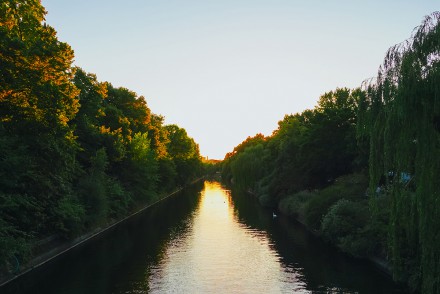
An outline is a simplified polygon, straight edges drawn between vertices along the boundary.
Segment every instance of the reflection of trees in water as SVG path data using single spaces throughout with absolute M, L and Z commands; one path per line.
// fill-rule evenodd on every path
M 36 288 L 45 293 L 107 293 L 148 292 L 151 279 L 161 279 L 163 272 L 162 263 L 166 263 L 167 251 L 170 247 L 180 246 L 179 240 L 185 239 L 193 228 L 194 217 L 198 213 L 201 203 L 201 192 L 204 188 L 203 183 L 198 183 L 158 204 L 87 243 L 71 251 L 30 276 L 20 285 L 29 284 L 29 294 Z M 281 273 L 284 277 L 283 287 L 297 287 L 314 291 L 329 291 L 329 289 L 343 289 L 349 291 L 362 291 L 362 293 L 374 293 L 379 288 L 391 293 L 393 289 L 390 283 L 363 264 L 342 256 L 306 231 L 301 225 L 281 216 L 274 219 L 271 210 L 261 207 L 255 197 L 235 190 L 224 191 L 233 210 L 234 221 L 260 243 L 267 244 L 268 250 L 273 251 L 279 260 Z M 22 289 L 18 293 L 27 293 Z
M 357 291 L 361 289 L 363 293 L 377 293 L 378 289 L 391 293 L 399 291 L 394 283 L 365 261 L 356 260 L 340 253 L 334 248 L 329 246 L 306 230 L 302 224 L 283 216 L 273 218 L 271 209 L 264 208 L 259 203 L 257 198 L 245 192 L 232 188 L 231 197 L 237 219 L 243 225 L 256 231 L 263 231 L 269 240 L 270 247 L 278 253 L 282 267 L 293 274 L 302 282 L 306 283 L 306 289 L 313 291 L 319 290 L 326 291 L 331 287 L 348 291 Z

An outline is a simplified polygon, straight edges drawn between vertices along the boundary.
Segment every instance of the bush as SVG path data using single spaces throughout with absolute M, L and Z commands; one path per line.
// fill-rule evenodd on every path
M 321 231 L 324 238 L 338 247 L 343 251 L 357 257 L 367 256 L 372 252 L 376 242 L 370 236 L 372 233 L 368 224 L 370 217 L 369 208 L 367 202 L 355 202 L 344 199 L 341 199 L 332 206 L 322 220 Z
M 132 203 L 132 197 L 130 193 L 124 190 L 124 189 L 119 181 L 110 177 L 107 177 L 106 180 L 108 199 L 109 197 L 109 217 L 116 219 L 121 217 L 127 214 Z
M 29 235 L 13 226 L 13 225 L 7 222 L 0 217 L 0 279 L 3 272 L 11 273 L 15 273 L 19 270 L 20 264 L 24 261 L 28 260 L 31 250 L 31 239 Z
M 269 194 L 262 194 L 258 196 L 259 201 L 260 205 L 261 205 L 265 207 L 274 207 L 273 199 L 271 198 Z
M 281 200 L 278 207 L 282 213 L 295 218 L 302 222 L 304 221 L 304 213 L 305 207 L 310 200 L 315 194 L 307 190 L 305 190 L 286 197 Z
M 336 179 L 334 184 L 322 190 L 315 194 L 316 196 L 310 199 L 304 207 L 306 224 L 313 230 L 319 230 L 321 227 L 321 222 L 323 218 L 327 213 L 332 205 L 341 199 L 347 199 L 359 201 L 363 200 L 364 194 L 367 187 L 367 181 L 365 176 L 361 174 L 351 174 Z
M 69 196 L 65 196 L 59 201 L 55 210 L 57 217 L 57 227 L 60 232 L 66 237 L 72 237 L 77 235 L 82 232 L 85 216 L 85 208 L 81 204 L 75 197 Z

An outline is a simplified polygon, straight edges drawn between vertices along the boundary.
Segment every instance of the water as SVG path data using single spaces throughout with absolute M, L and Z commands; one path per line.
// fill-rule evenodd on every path
M 196 185 L 160 203 L 141 214 L 9 284 L 0 291 L 6 293 L 400 293 L 399 288 L 370 265 L 343 256 L 308 233 L 299 225 L 281 216 L 273 219 L 271 211 L 260 207 L 253 197 L 228 190 L 216 182 L 204 182 Z

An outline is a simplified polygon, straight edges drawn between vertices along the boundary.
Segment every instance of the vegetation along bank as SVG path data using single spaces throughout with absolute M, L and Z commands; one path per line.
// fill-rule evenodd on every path
M 21 266 L 38 254 L 47 251 L 47 243 L 67 242 L 121 219 L 176 189 L 189 183 L 204 174 L 209 164 L 203 161 L 199 153 L 199 147 L 183 128 L 176 125 L 164 125 L 164 118 L 152 112 L 148 106 L 145 98 L 125 88 L 99 81 L 96 76 L 72 65 L 74 52 L 68 44 L 58 40 L 55 29 L 45 23 L 45 10 L 39 1 L 11 1 L 0 4 L 0 241 L 0 280 L 21 271 Z
M 376 77 L 366 82 L 358 89 L 339 88 L 322 95 L 314 109 L 286 116 L 279 122 L 278 127 L 270 136 L 256 135 L 248 138 L 227 154 L 222 164 L 222 175 L 225 180 L 234 182 L 238 186 L 255 194 L 263 205 L 270 206 L 296 218 L 313 231 L 342 250 L 354 256 L 381 260 L 389 266 L 395 281 L 406 283 L 411 290 L 426 293 L 440 293 L 440 196 L 440 13 L 436 12 L 425 18 L 409 39 L 389 49 Z

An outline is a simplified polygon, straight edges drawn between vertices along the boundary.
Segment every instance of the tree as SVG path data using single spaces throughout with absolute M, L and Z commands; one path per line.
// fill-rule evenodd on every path
M 74 84 L 80 91 L 79 97 L 80 108 L 72 123 L 75 125 L 75 135 L 80 146 L 80 150 L 78 157 L 83 167 L 89 167 L 91 163 L 90 159 L 95 155 L 97 151 L 103 147 L 105 140 L 105 133 L 101 132 L 106 128 L 103 124 L 103 117 L 106 116 L 104 101 L 107 97 L 107 84 L 98 81 L 96 75 L 87 73 L 80 68 L 76 68 L 74 79 Z
M 310 180 L 306 183 L 308 186 L 315 187 L 323 186 L 337 177 L 349 173 L 353 170 L 353 162 L 357 156 L 356 131 L 357 109 L 359 97 L 363 93 L 358 89 L 353 91 L 346 88 L 339 88 L 334 91 L 328 92 L 321 96 L 313 113 L 307 120 L 307 133 L 301 147 L 301 153 L 304 164 L 302 168 L 301 174 L 306 174 Z
M 0 6 L 0 56 L 1 60 L 0 75 L 0 112 L 2 131 L 2 136 L 10 139 L 17 138 L 26 150 L 30 163 L 26 172 L 30 177 L 18 177 L 25 181 L 16 185 L 15 193 L 21 197 L 28 197 L 35 199 L 43 213 L 35 213 L 34 223 L 45 223 L 53 221 L 54 208 L 63 195 L 72 194 L 71 181 L 76 168 L 75 159 L 76 146 L 72 129 L 69 123 L 76 113 L 78 108 L 77 90 L 71 81 L 73 73 L 71 66 L 73 58 L 73 50 L 65 43 L 58 41 L 55 30 L 44 23 L 45 10 L 38 1 L 4 1 Z
M 120 172 L 119 176 L 123 184 L 132 194 L 134 199 L 141 203 L 144 203 L 149 200 L 153 199 L 156 195 L 157 182 L 159 177 L 158 172 L 158 163 L 155 157 L 154 151 L 151 148 L 151 144 L 147 133 L 137 132 L 128 145 L 127 159 L 122 162 L 119 166 Z
M 267 145 L 270 151 L 271 157 L 275 163 L 269 180 L 268 193 L 278 200 L 282 197 L 304 189 L 319 188 L 326 186 L 339 176 L 349 173 L 354 169 L 354 162 L 357 157 L 356 132 L 356 121 L 358 100 L 363 91 L 343 88 L 328 92 L 321 96 L 315 109 L 292 115 L 286 115 L 283 120 L 279 122 L 279 126 L 268 139 Z
M 352 90 L 345 88 L 339 88 L 334 91 L 327 92 L 319 98 L 318 105 L 312 110 L 306 110 L 301 113 L 286 116 L 278 124 L 278 128 L 268 137 L 258 134 L 247 139 L 234 148 L 232 152 L 227 154 L 222 165 L 222 174 L 225 179 L 233 179 L 240 185 L 247 189 L 251 188 L 260 196 L 260 201 L 266 205 L 275 205 L 284 197 L 306 189 L 322 188 L 330 183 L 339 176 L 352 172 L 355 168 L 356 160 L 358 156 L 358 147 L 356 143 L 356 125 L 359 99 L 364 93 L 359 89 Z
M 72 66 L 74 54 L 69 45 L 58 40 L 54 29 L 45 23 L 45 10 L 38 0 L 17 1 L 6 0 L 0 2 L 0 220 L 0 270 L 11 269 L 11 260 L 22 259 L 29 254 L 32 241 L 51 235 L 63 236 L 69 238 L 125 215 L 135 205 L 144 205 L 155 198 L 159 177 L 164 188 L 173 189 L 179 170 L 179 184 L 185 184 L 200 171 L 200 158 L 198 146 L 193 139 L 188 137 L 185 130 L 178 127 L 166 129 L 163 125 L 164 117 L 150 113 L 145 98 L 125 88 L 116 88 L 105 82 L 99 82 L 96 76 Z M 167 139 L 170 131 L 173 139 Z M 167 148 L 174 154 L 169 155 Z
M 241 152 L 237 153 L 234 159 L 231 163 L 231 170 L 234 181 L 237 185 L 244 189 L 250 189 L 255 190 L 255 186 L 258 181 L 262 179 L 265 174 L 265 146 L 261 143 L 254 143 L 256 144 L 250 145 Z
M 167 136 L 169 141 L 166 145 L 169 157 L 173 160 L 176 168 L 177 182 L 180 185 L 185 185 L 190 180 L 200 173 L 201 169 L 201 163 L 199 147 L 192 138 L 189 137 L 185 129 L 181 128 L 176 125 L 168 125 L 164 127 L 168 134 Z
M 8 0 L 0 2 L 0 149 L 2 150 L 0 158 L 0 197 L 2 233 L 16 241 L 21 242 L 25 246 L 16 246 L 16 242 L 9 243 L 6 255 L 14 255 L 23 258 L 26 245 L 35 236 L 43 236 L 57 232 L 68 222 L 68 218 L 63 218 L 60 214 L 59 208 L 66 204 L 66 199 L 74 199 L 69 203 L 75 203 L 73 188 L 73 179 L 78 170 L 78 165 L 75 159 L 77 148 L 71 123 L 79 107 L 77 96 L 78 92 L 72 81 L 74 71 L 71 67 L 74 55 L 69 45 L 58 40 L 54 29 L 44 22 L 46 12 L 39 0 L 21 1 Z
M 395 175 L 388 184 L 391 191 L 390 244 L 391 257 L 393 264 L 394 276 L 400 280 L 407 280 L 415 288 L 420 288 L 423 293 L 438 293 L 440 289 L 440 251 L 438 246 L 440 233 L 440 224 L 439 220 L 440 210 L 438 203 L 440 192 L 440 180 L 438 176 L 440 169 L 440 136 L 439 128 L 440 106 L 440 13 L 436 12 L 426 17 L 422 24 L 417 28 L 410 39 L 390 48 L 379 71 L 377 79 L 366 85 L 367 96 L 363 99 L 361 104 L 368 114 L 364 116 L 359 129 L 370 137 L 370 190 L 375 189 L 384 175 Z M 411 185 L 401 180 L 403 175 L 411 175 Z

